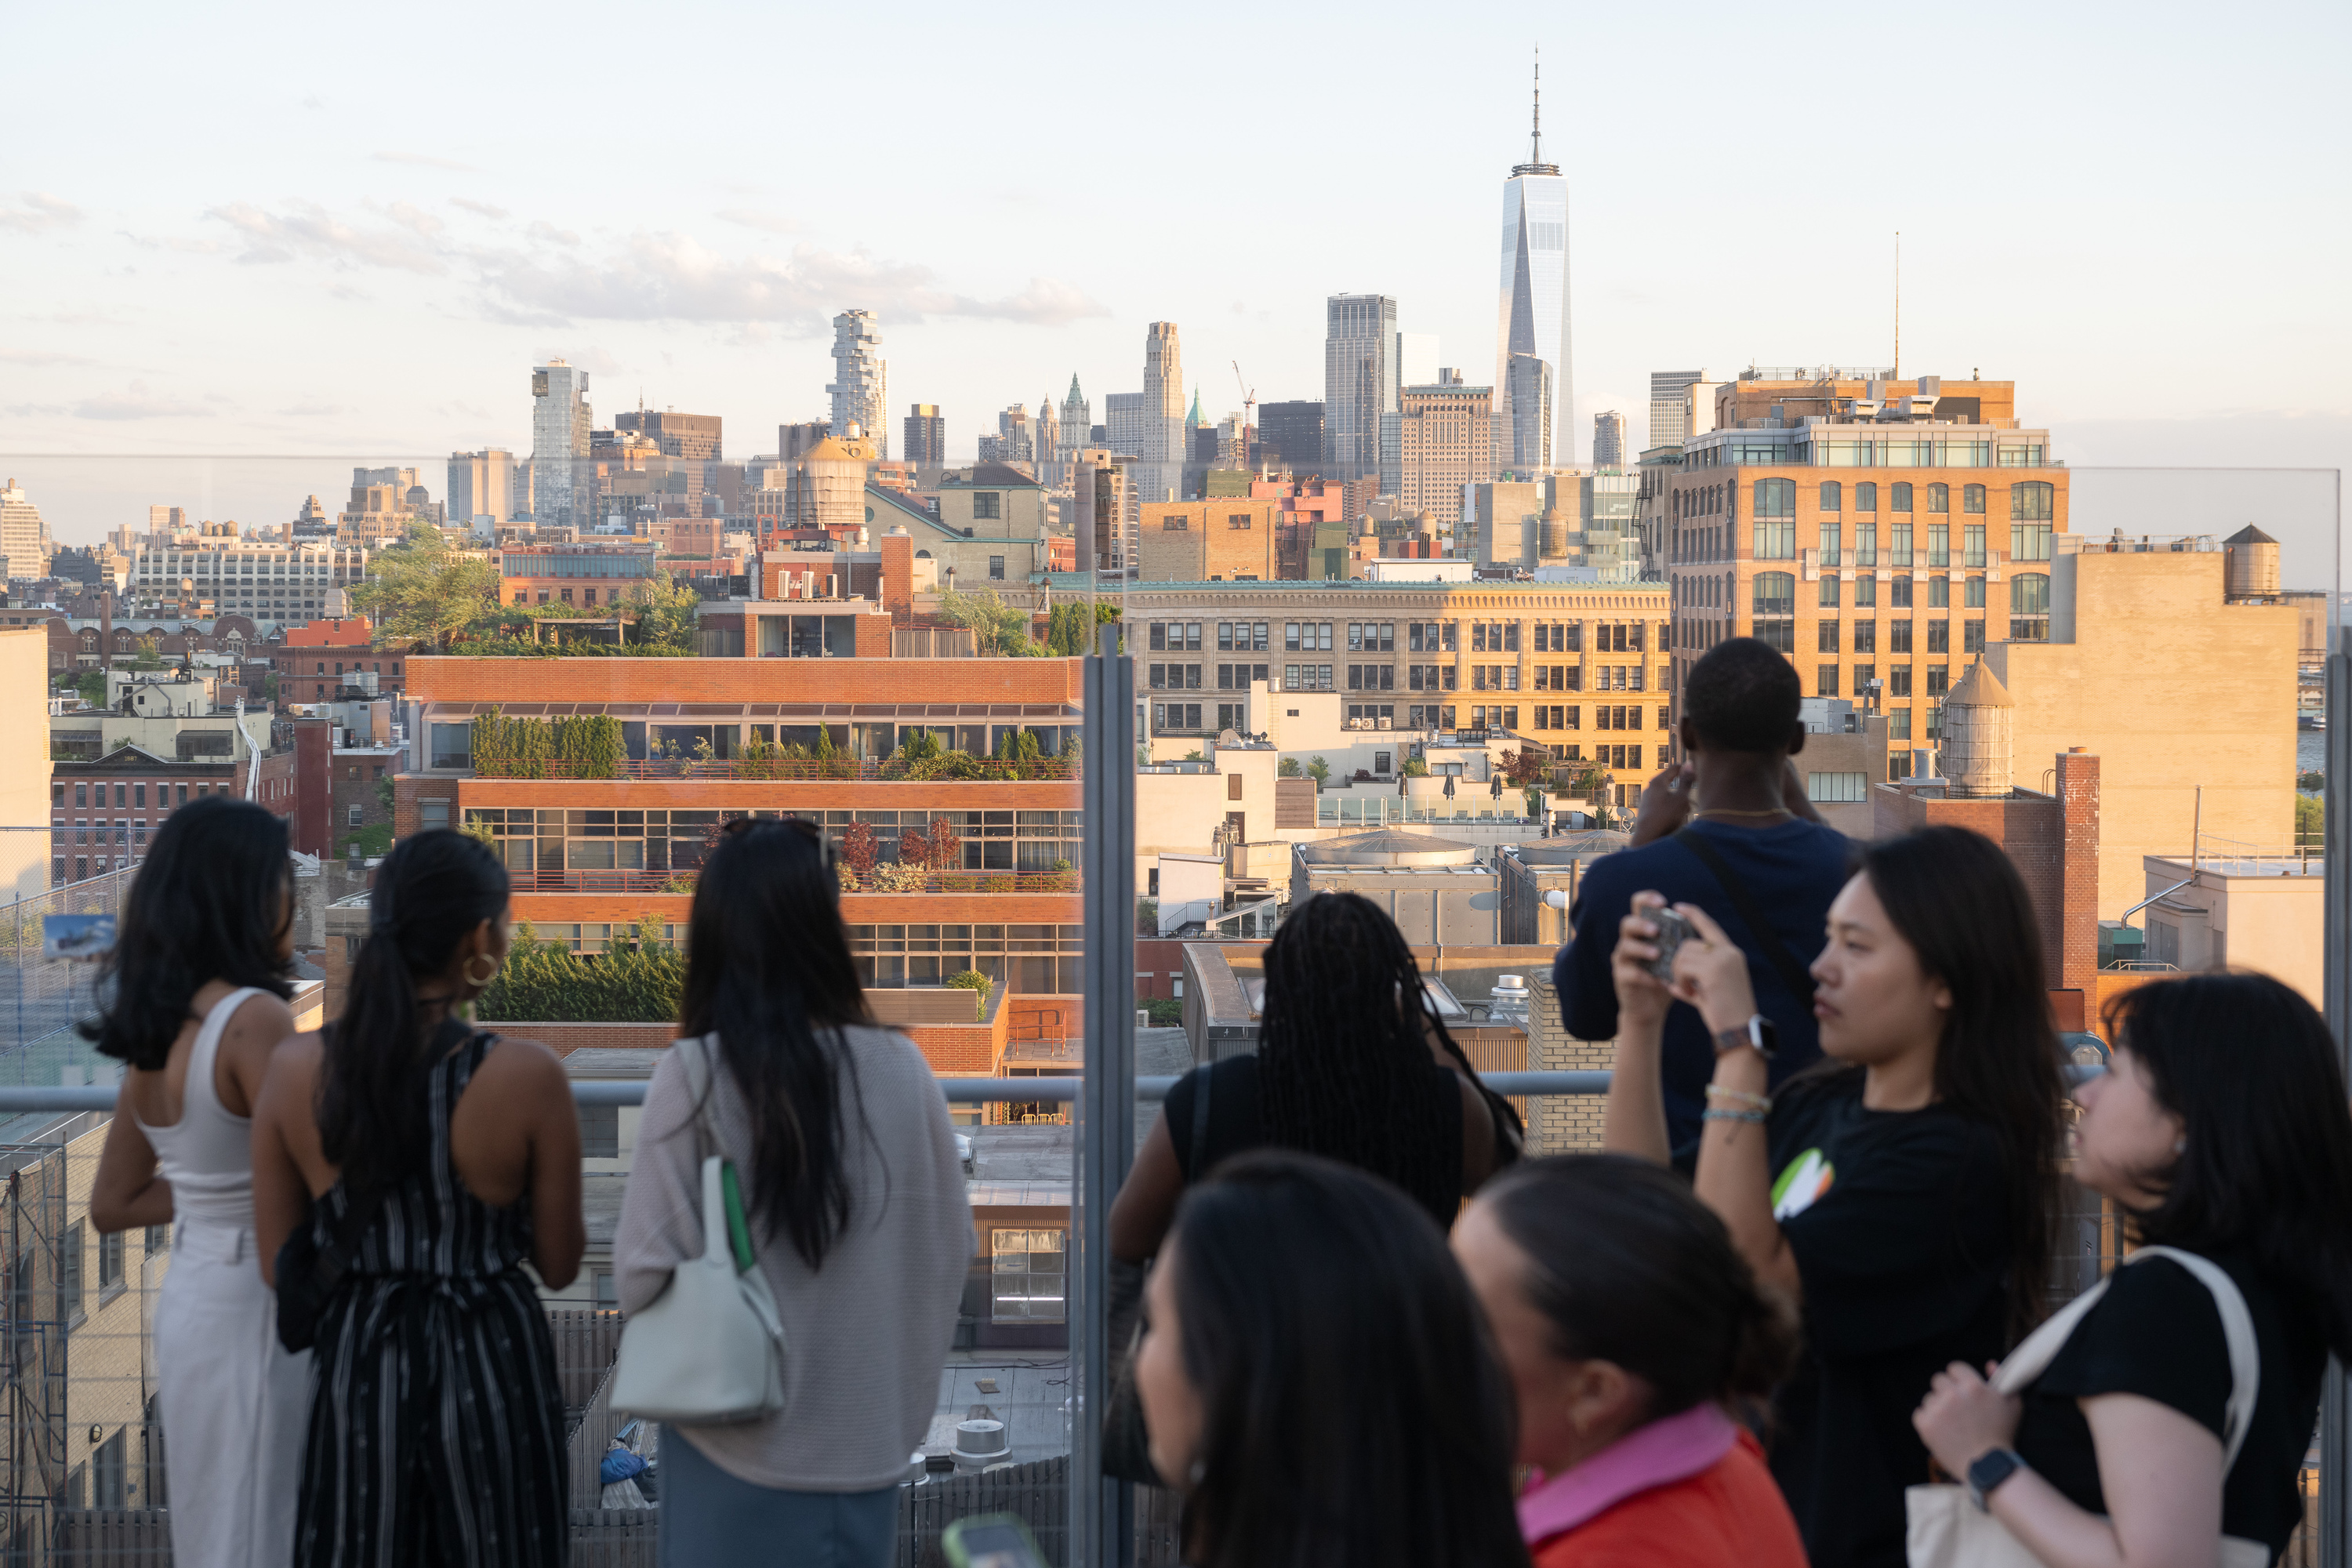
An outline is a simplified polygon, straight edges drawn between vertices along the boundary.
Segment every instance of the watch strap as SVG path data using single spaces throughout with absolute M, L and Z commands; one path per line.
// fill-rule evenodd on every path
M 2012 1448 L 2000 1447 L 1986 1451 L 1968 1466 L 1966 1483 L 1972 1500 L 1979 1510 L 1987 1510 L 1989 1496 L 2014 1474 L 2026 1468 L 2021 1458 Z

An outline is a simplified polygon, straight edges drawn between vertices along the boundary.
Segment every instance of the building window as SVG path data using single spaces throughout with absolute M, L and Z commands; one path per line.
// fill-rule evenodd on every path
M 1807 795 L 1815 804 L 1856 804 L 1866 800 L 1867 776 L 1860 772 L 1816 772 L 1808 773 Z
M 445 797 L 420 798 L 417 803 L 420 831 L 450 826 L 450 801 Z
M 1786 478 L 1768 478 L 1754 481 L 1752 517 L 1759 520 L 1795 517 L 1795 482 Z
M 1971 576 L 1966 580 L 1964 586 L 1964 607 L 1980 608 L 1986 605 L 1986 579 L 1980 576 Z
M 1889 607 L 1908 608 L 1913 606 L 1915 588 L 1914 580 L 1906 576 L 1897 576 L 1890 581 Z
M 2023 522 L 2011 524 L 2011 559 L 2020 562 L 2045 562 L 2051 559 L 2053 526 L 2046 522 Z
M 125 1289 L 125 1257 L 126 1235 L 122 1232 L 100 1234 L 98 1244 L 99 1280 L 101 1304 Z
M 1911 695 L 1912 668 L 1907 665 L 1896 665 L 1890 668 L 1887 678 L 1888 681 L 1887 692 L 1890 697 L 1907 698 Z
M 1875 482 L 1857 482 L 1854 488 L 1855 511 L 1860 512 L 1875 512 L 1877 509 L 1877 486 Z
M 977 521 L 994 521 L 1001 519 L 1000 503 L 1000 494 L 992 491 L 976 491 L 971 496 L 973 518 Z
M 1983 514 L 1986 510 L 1986 487 L 1980 484 L 1969 484 L 1963 487 L 1963 512 L 1969 514 Z
M 1888 732 L 1890 741 L 1908 741 L 1912 736 L 1911 715 L 1912 711 L 1908 707 L 1888 710 Z
M 2054 485 L 2047 481 L 2021 481 L 2011 485 L 2011 521 L 2049 521 L 2054 517 Z
M 1910 513 L 1913 510 L 1914 488 L 1910 482 L 1895 482 L 1890 485 L 1889 510 L 1897 513 Z
M 1839 622 L 1832 618 L 1821 620 L 1817 624 L 1817 652 L 1834 654 L 1840 651 Z
M 1020 1229 L 995 1228 L 991 1230 L 991 1320 L 997 1322 L 1056 1323 L 1066 1321 L 1065 1230 L 1058 1228 Z
M 1758 574 L 1754 579 L 1753 614 L 1759 616 L 1793 615 L 1795 605 L 1795 576 L 1790 573 L 1769 572 Z
M 353 805 L 348 807 L 348 826 L 355 830 L 362 826 L 363 806 L 357 805 Z
M 1895 619 L 1888 622 L 1888 652 L 1895 654 L 1906 654 L 1912 652 L 1912 621 L 1906 619 Z
M 1878 602 L 1877 581 L 1874 575 L 1864 575 L 1856 579 L 1853 603 L 1856 607 L 1875 607 Z
M 1982 654 L 1985 645 L 1985 621 L 1979 617 L 1963 621 L 1964 640 L 1962 650 L 1964 654 Z
M 1835 576 L 1824 574 L 1819 581 L 1818 604 L 1821 608 L 1840 608 L 1842 594 L 1841 579 Z
M 1856 653 L 1874 653 L 1876 649 L 1876 636 L 1877 623 L 1874 620 L 1857 620 L 1853 626 L 1853 651 Z
M 1927 622 L 1927 653 L 1940 654 L 1948 652 L 1948 619 L 1934 619 Z
M 2011 637 L 2021 641 L 2046 641 L 2048 637 L 2049 577 L 2045 574 L 2030 573 L 2018 574 L 2011 580 Z
M 70 1327 L 80 1323 L 86 1317 L 83 1292 L 86 1240 L 86 1226 L 77 1223 L 67 1227 L 62 1244 L 58 1296 L 59 1317 Z
M 1948 693 L 1948 668 L 1945 666 L 1931 666 L 1927 668 L 1925 674 L 1925 695 L 1931 699 L 1940 700 Z
M 1837 481 L 1825 481 L 1820 487 L 1819 510 L 1825 512 L 1837 512 L 1843 509 L 1843 485 Z
M 1003 581 L 1005 576 L 1005 557 L 1001 554 L 992 554 L 989 556 L 988 575 L 991 581 Z
M 1839 696 L 1840 676 L 1840 666 L 1833 664 L 1822 664 L 1817 667 L 1816 696 L 1822 698 L 1835 698 Z
M 1942 577 L 1929 579 L 1929 607 L 1941 608 L 1949 606 L 1949 579 Z

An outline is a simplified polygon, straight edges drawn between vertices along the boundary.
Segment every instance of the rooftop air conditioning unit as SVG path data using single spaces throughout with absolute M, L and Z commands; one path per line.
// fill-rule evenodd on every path
M 1392 727 L 1392 720 L 1388 717 L 1380 717 L 1376 722 L 1376 728 L 1381 731 L 1390 731 Z

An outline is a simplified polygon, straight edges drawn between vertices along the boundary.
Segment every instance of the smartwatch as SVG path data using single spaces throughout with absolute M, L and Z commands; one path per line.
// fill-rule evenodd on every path
M 1966 1483 L 1972 1500 L 1979 1511 L 1987 1511 L 1989 1495 L 2017 1472 L 2026 1468 L 2020 1456 L 2009 1448 L 1994 1448 L 1979 1457 L 1969 1465 L 1966 1475 Z
M 1739 1048 L 1751 1048 L 1767 1062 L 1774 1058 L 1777 1048 L 1777 1028 L 1769 1018 L 1758 1012 L 1742 1024 L 1717 1032 L 1713 1037 L 1714 1048 L 1718 1056 Z

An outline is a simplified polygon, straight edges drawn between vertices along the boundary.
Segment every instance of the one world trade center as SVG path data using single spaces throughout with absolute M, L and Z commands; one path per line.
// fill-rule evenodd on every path
M 1496 368 L 1494 391 L 1496 467 L 1523 473 L 1575 463 L 1569 310 L 1568 183 L 1557 165 L 1541 160 L 1538 67 L 1529 161 L 1514 167 L 1504 192 Z

